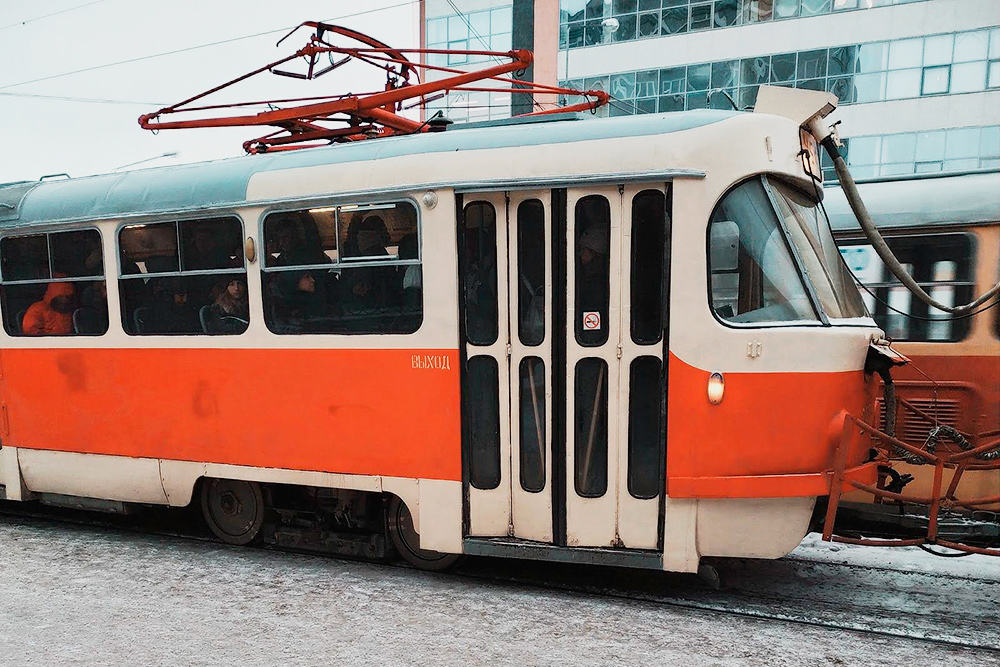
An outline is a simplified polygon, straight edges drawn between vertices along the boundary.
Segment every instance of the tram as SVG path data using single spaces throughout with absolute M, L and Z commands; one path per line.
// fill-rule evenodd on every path
M 809 529 L 815 505 L 830 492 L 831 469 L 847 414 L 872 421 L 875 386 L 865 364 L 880 333 L 844 267 L 821 208 L 817 144 L 803 127 L 820 121 L 836 104 L 828 93 L 764 88 L 754 113 L 707 110 L 587 121 L 577 114 L 525 118 L 297 151 L 75 179 L 10 184 L 0 188 L 0 491 L 3 497 L 121 512 L 137 505 L 200 506 L 210 527 L 223 541 L 293 543 L 311 536 L 355 555 L 382 554 L 387 540 L 418 567 L 444 568 L 462 553 L 586 562 L 693 572 L 703 556 L 781 557 L 796 547 Z M 858 430 L 850 438 L 844 479 L 873 484 L 877 473 L 866 436 Z
M 824 204 L 843 256 L 863 286 L 862 297 L 876 321 L 911 363 L 895 370 L 896 395 L 923 413 L 900 408 L 894 430 L 902 440 L 923 447 L 938 424 L 955 428 L 975 446 L 1000 437 L 1000 308 L 990 307 L 970 317 L 955 319 L 931 308 L 915 298 L 891 275 L 863 236 L 840 188 L 827 188 Z M 859 189 L 872 216 L 891 249 L 926 290 L 943 303 L 966 303 L 996 283 L 1000 275 L 1000 172 L 990 172 L 883 179 L 860 183 Z M 969 498 L 1000 497 L 1000 471 L 996 470 L 967 471 L 958 485 L 959 495 Z M 897 473 L 914 477 L 906 490 L 928 496 L 934 468 L 900 460 L 893 464 Z M 934 443 L 942 451 L 959 451 L 955 443 L 944 437 Z M 945 485 L 955 470 L 945 470 Z

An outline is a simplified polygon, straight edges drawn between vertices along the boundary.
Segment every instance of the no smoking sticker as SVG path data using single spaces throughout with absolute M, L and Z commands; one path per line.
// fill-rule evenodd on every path
M 600 312 L 583 312 L 583 330 L 601 330 L 601 319 Z

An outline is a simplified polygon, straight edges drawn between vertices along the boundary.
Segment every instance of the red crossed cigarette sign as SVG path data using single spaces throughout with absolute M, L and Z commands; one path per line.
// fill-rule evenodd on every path
M 600 330 L 601 326 L 601 321 L 600 312 L 583 312 L 583 330 Z

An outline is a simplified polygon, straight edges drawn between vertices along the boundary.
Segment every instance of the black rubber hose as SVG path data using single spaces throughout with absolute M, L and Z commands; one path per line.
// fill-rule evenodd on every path
M 1000 281 L 977 299 L 967 304 L 959 306 L 946 305 L 934 299 L 909 275 L 896 258 L 875 226 L 861 198 L 856 185 L 844 159 L 840 154 L 832 134 L 821 142 L 832 160 L 842 188 L 849 204 L 864 234 L 878 255 L 896 278 L 923 302 L 942 311 L 955 314 L 964 314 L 987 302 L 1000 293 Z

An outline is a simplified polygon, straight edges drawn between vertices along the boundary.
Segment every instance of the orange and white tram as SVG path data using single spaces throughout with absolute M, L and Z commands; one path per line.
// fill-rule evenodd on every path
M 869 417 L 875 394 L 864 368 L 871 341 L 881 335 L 851 282 L 817 201 L 815 144 L 800 126 L 832 110 L 827 94 L 779 89 L 753 113 L 702 111 L 585 121 L 575 116 L 539 118 L 221 161 L 0 188 L 0 488 L 6 498 L 113 509 L 136 503 L 181 506 L 200 501 L 210 527 L 225 540 L 242 544 L 260 536 L 273 511 L 289 507 L 326 512 L 343 529 L 388 533 L 407 559 L 430 568 L 463 553 L 597 562 L 695 572 L 701 556 L 780 557 L 795 548 L 806 533 L 818 498 L 828 495 L 833 455 L 846 413 Z M 847 478 L 874 484 L 876 469 L 859 434 L 850 448 Z
M 895 393 L 924 414 L 904 408 L 897 411 L 895 431 L 902 440 L 923 447 L 937 425 L 957 428 L 974 447 L 1000 437 L 1000 307 L 986 305 L 969 317 L 954 318 L 922 303 L 893 277 L 862 234 L 840 188 L 830 188 L 823 202 L 842 253 L 859 281 L 865 285 L 862 296 L 878 324 L 912 363 L 894 370 Z M 890 178 L 860 183 L 859 190 L 876 225 L 895 255 L 926 290 L 941 302 L 960 305 L 985 292 L 1000 279 L 1000 172 L 991 171 L 960 174 L 931 174 L 918 177 Z M 956 491 L 964 498 L 1000 498 L 1000 470 L 965 471 Z M 933 467 L 895 462 L 897 472 L 915 477 L 906 490 L 928 496 L 934 475 Z M 941 451 L 960 451 L 955 443 L 941 437 L 935 446 Z M 944 470 L 946 485 L 955 470 Z

